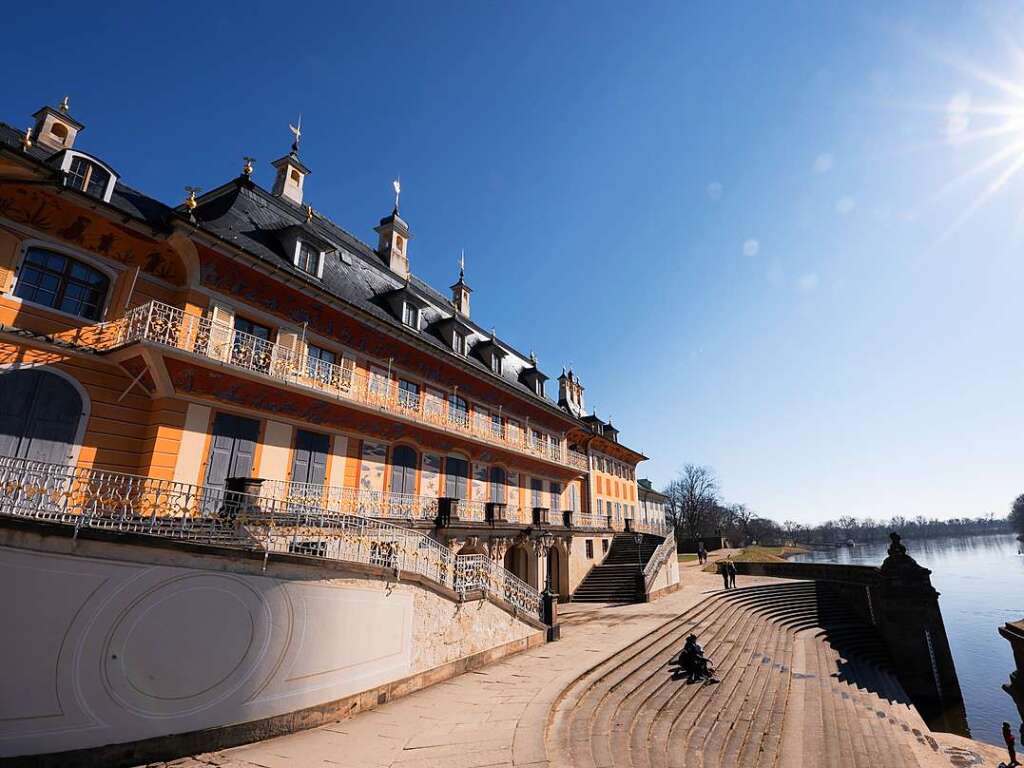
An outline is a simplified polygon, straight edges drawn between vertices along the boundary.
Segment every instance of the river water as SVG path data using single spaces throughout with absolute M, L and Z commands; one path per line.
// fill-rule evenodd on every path
M 968 723 L 973 738 L 1002 747 L 1000 729 L 1002 721 L 1009 721 L 1017 731 L 1019 716 L 1011 698 L 1001 689 L 1014 665 L 1009 643 L 998 635 L 997 628 L 1006 622 L 1024 619 L 1024 557 L 1018 554 L 1018 543 L 1013 535 L 987 535 L 970 537 L 903 540 L 910 554 L 921 565 L 930 569 L 932 585 L 941 593 L 939 601 L 966 706 Z M 888 545 L 887 541 L 815 552 L 792 557 L 795 562 L 829 562 L 864 565 L 879 565 L 885 558 Z

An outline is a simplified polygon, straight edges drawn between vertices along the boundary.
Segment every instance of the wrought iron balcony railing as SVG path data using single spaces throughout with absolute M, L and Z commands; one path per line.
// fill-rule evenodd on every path
M 471 418 L 467 411 L 449 403 L 445 399 L 401 389 L 392 377 L 358 369 L 349 358 L 338 364 L 309 357 L 304 352 L 239 331 L 229 325 L 158 302 L 153 301 L 132 309 L 122 318 L 103 325 L 102 329 L 89 336 L 95 349 L 109 349 L 139 341 L 147 341 L 167 346 L 289 384 L 316 390 L 334 397 L 354 401 L 371 408 L 579 470 L 587 471 L 586 455 L 568 447 L 564 440 L 549 434 L 538 437 L 528 428 L 519 428 L 487 419 Z
M 541 617 L 541 601 L 539 592 L 496 563 L 480 564 L 476 555 L 462 556 L 419 532 L 359 515 L 341 513 L 293 499 L 286 501 L 148 477 L 2 457 L 0 461 L 0 516 L 45 520 L 74 526 L 76 537 L 80 529 L 99 529 L 236 547 L 263 552 L 266 559 L 273 553 L 295 553 L 331 560 L 368 564 L 395 569 L 397 578 L 404 572 L 416 573 L 461 595 L 476 589 L 485 590 L 532 617 Z

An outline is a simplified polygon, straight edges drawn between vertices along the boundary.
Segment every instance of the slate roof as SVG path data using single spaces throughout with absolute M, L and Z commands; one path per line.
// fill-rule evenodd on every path
M 498 377 L 474 350 L 477 345 L 494 341 L 507 351 L 500 378 L 518 391 L 571 418 L 578 418 L 547 395 L 538 396 L 524 380 L 523 374 L 535 370 L 543 379 L 548 379 L 526 355 L 466 318 L 457 318 L 472 330 L 473 337 L 469 339 L 470 354 L 458 357 L 438 333 L 438 326 L 456 314 L 450 299 L 413 274 L 407 282 L 389 269 L 374 249 L 318 212 L 310 223 L 306 221 L 306 209 L 275 196 L 242 176 L 200 197 L 194 215 L 201 228 L 260 259 L 288 272 L 359 308 L 403 334 L 414 335 L 447 356 L 452 356 L 478 370 L 485 376 Z M 183 206 L 171 207 L 131 187 L 118 178 L 110 202 L 112 207 L 159 230 L 169 231 L 173 218 L 189 215 Z M 337 248 L 326 255 L 322 278 L 317 279 L 294 266 L 281 245 L 280 233 L 287 228 L 298 228 Z M 417 332 L 405 326 L 388 306 L 387 295 L 404 286 L 424 299 L 430 305 L 421 310 L 423 329 Z M 44 165 L 58 153 L 36 143 L 25 153 L 21 147 L 23 132 L 0 121 L 0 148 L 26 155 Z M 584 424 L 595 417 L 583 416 Z
M 307 224 L 305 208 L 279 198 L 244 178 L 238 178 L 200 197 L 194 214 L 200 227 L 237 246 L 249 253 L 331 293 L 394 328 L 396 332 L 413 335 L 447 355 L 456 356 L 438 332 L 438 326 L 456 316 L 450 300 L 414 274 L 410 277 L 409 288 L 428 303 L 422 311 L 422 330 L 417 332 L 405 326 L 391 310 L 386 299 L 389 294 L 406 286 L 406 281 L 388 268 L 374 249 L 319 213 Z M 281 244 L 279 232 L 296 226 L 318 239 L 331 243 L 336 250 L 326 254 L 322 278 L 318 279 L 295 267 Z M 538 396 L 521 379 L 522 374 L 533 369 L 530 359 L 500 338 L 498 343 L 508 351 L 501 376 L 505 383 L 550 406 L 556 405 L 551 398 Z M 457 358 L 488 376 L 498 376 L 472 352 L 475 345 L 488 342 L 493 336 L 471 320 L 458 316 L 458 320 L 471 330 L 470 355 Z
M 118 177 L 110 202 L 111 206 L 158 229 L 165 229 L 173 212 L 172 208 L 153 198 L 148 196 L 124 183 Z M 5 123 L 0 122 L 0 147 L 16 150 L 19 154 L 26 154 L 40 163 L 44 163 L 58 153 L 36 142 L 27 153 L 23 153 L 21 146 L 23 132 Z

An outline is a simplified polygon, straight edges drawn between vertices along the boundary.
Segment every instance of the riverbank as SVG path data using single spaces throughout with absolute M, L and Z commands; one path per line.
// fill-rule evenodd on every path
M 738 550 L 721 550 L 711 553 L 710 561 L 702 570 L 712 573 L 717 572 L 717 561 L 724 559 L 729 559 L 735 562 L 756 562 L 760 563 L 775 562 L 783 562 L 792 556 L 806 554 L 811 551 L 801 546 L 787 546 L 767 547 L 755 545 Z

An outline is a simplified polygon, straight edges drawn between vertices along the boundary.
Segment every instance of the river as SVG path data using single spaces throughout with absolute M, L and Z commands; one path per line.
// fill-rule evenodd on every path
M 973 738 L 1002 747 L 1000 729 L 1002 721 L 1009 721 L 1017 731 L 1019 716 L 1011 698 L 1001 689 L 1014 665 L 1009 643 L 998 635 L 997 628 L 1008 621 L 1024 618 L 1024 557 L 1018 554 L 1018 543 L 1013 535 L 986 535 L 955 538 L 904 540 L 910 554 L 921 565 L 930 569 L 932 584 L 940 593 L 940 605 L 965 702 L 968 722 Z M 886 555 L 887 541 L 813 552 L 793 557 L 795 562 L 829 562 L 864 565 L 880 565 Z

